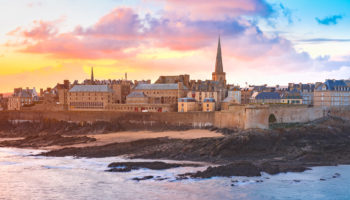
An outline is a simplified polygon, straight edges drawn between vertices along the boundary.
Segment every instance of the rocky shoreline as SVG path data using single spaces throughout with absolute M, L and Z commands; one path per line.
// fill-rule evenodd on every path
M 94 140 L 88 136 L 94 132 L 107 133 L 112 129 L 107 129 L 108 124 L 90 125 L 83 126 L 79 125 L 70 125 L 72 132 L 63 124 L 58 129 L 54 124 L 49 125 L 42 125 L 47 127 L 35 135 L 34 133 L 38 129 L 31 130 L 29 136 L 21 140 L 7 141 L 0 142 L 0 146 L 23 147 L 39 147 L 51 145 L 61 145 L 61 149 L 49 151 L 41 154 L 43 156 L 60 156 L 93 157 L 127 156 L 131 158 L 158 159 L 196 161 L 214 163 L 205 170 L 196 172 L 178 175 L 178 179 L 197 178 L 207 178 L 215 176 L 259 176 L 263 172 L 270 174 L 275 174 L 283 172 L 302 172 L 313 166 L 325 166 L 343 164 L 350 164 L 350 123 L 339 118 L 330 117 L 306 124 L 296 124 L 288 127 L 278 126 L 270 130 L 255 130 L 239 131 L 235 130 L 210 128 L 214 131 L 223 133 L 226 137 L 215 138 L 183 139 L 155 138 L 138 140 L 129 142 L 115 143 L 100 146 L 80 147 L 63 147 L 68 144 L 87 143 Z M 138 165 L 145 165 L 151 169 L 157 166 L 161 169 L 165 167 L 178 167 L 178 165 L 171 165 L 156 163 L 128 163 L 126 169 L 131 170 L 139 169 Z M 12 130 L 11 135 L 21 135 L 25 133 L 24 128 L 16 127 L 18 132 Z M 86 136 L 75 136 L 80 128 L 87 132 Z M 111 167 L 108 171 L 124 171 L 119 168 Z M 9 135 L 1 126 L 2 137 Z M 55 127 L 57 128 L 54 133 L 48 134 Z M 61 136 L 70 133 L 71 137 Z

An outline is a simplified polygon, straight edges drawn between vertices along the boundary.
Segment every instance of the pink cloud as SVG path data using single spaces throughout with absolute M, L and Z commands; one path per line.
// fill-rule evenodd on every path
M 79 25 L 74 32 L 79 35 L 92 35 L 95 37 L 102 37 L 117 38 L 126 39 L 130 38 L 133 39 L 141 34 L 141 32 L 144 27 L 141 23 L 141 19 L 139 17 L 132 9 L 128 8 L 117 8 L 112 11 L 106 15 L 101 18 L 98 22 L 91 27 L 85 29 Z
M 222 20 L 228 18 L 234 18 L 238 17 L 242 15 L 261 16 L 266 17 L 270 15 L 273 11 L 272 7 L 267 3 L 263 0 L 219 0 L 215 1 L 211 0 L 190 0 L 192 1 L 184 0 L 165 0 L 165 9 L 169 12 L 176 15 L 187 16 L 193 19 L 199 19 L 203 20 L 214 19 L 218 19 Z M 158 1 L 160 0 L 153 0 Z
M 176 69 L 180 69 L 177 59 L 173 60 L 151 61 L 140 60 L 131 62 L 141 50 L 140 46 L 148 48 L 167 48 L 178 51 L 199 50 L 202 54 L 190 59 L 195 61 L 206 60 L 197 66 L 201 68 L 205 62 L 208 66 L 209 60 L 202 57 L 215 56 L 217 37 L 220 32 L 223 40 L 222 46 L 225 54 L 230 60 L 235 60 L 230 62 L 241 66 L 244 64 L 252 69 L 277 70 L 283 69 L 290 70 L 300 70 L 309 66 L 314 66 L 316 62 L 306 53 L 300 53 L 296 51 L 290 41 L 280 36 L 267 36 L 253 23 L 242 18 L 208 19 L 196 19 L 184 16 L 180 17 L 167 13 L 159 17 L 153 17 L 149 14 L 142 18 L 130 8 L 116 8 L 102 17 L 94 24 L 88 27 L 77 26 L 72 32 L 59 33 L 53 22 L 36 22 L 32 29 L 26 30 L 19 27 L 11 33 L 34 41 L 23 44 L 25 47 L 20 52 L 44 54 L 57 58 L 84 59 L 101 59 L 105 58 L 122 60 L 129 63 L 133 66 L 139 65 L 147 69 L 157 68 L 162 69 L 166 66 L 177 66 Z M 234 2 L 229 6 L 228 1 L 219 1 L 212 9 L 230 9 L 243 10 L 247 13 L 256 13 L 262 15 L 258 8 L 262 6 L 265 1 L 249 0 L 244 3 L 240 1 Z M 181 64 L 185 70 L 189 68 L 194 69 L 195 62 L 182 60 Z M 199 9 L 210 9 L 205 5 L 200 4 Z M 176 5 L 180 5 L 185 1 L 179 0 Z M 189 7 L 194 5 L 191 0 Z M 255 6 L 249 5 L 258 2 Z M 203 53 L 209 50 L 210 54 Z M 208 4 L 207 0 L 202 4 Z M 170 65 L 168 62 L 176 63 Z M 175 1 L 168 1 L 169 4 Z M 137 49 L 132 51 L 129 49 Z
M 47 39 L 57 34 L 58 33 L 58 29 L 56 27 L 57 24 L 60 23 L 61 20 L 51 21 L 41 21 L 43 20 L 35 21 L 37 20 L 33 21 L 32 28 L 28 29 L 25 29 L 21 27 L 18 27 L 12 31 L 7 34 L 12 36 L 16 35 L 19 35 L 25 38 L 29 39 L 38 40 L 42 40 Z

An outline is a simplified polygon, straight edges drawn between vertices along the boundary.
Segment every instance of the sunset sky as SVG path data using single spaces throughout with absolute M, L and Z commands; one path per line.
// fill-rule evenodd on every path
M 10 1 L 0 0 L 0 92 L 11 92 L 14 87 L 51 87 L 65 79 L 80 81 L 89 77 L 90 67 L 94 66 L 96 79 L 121 79 L 126 71 L 130 80 L 150 79 L 154 82 L 159 75 L 190 74 L 192 79 L 211 79 L 211 74 L 214 69 L 218 35 L 221 35 L 224 71 L 226 71 L 228 83 L 241 85 L 252 84 L 287 85 L 288 82 L 310 82 L 323 81 L 327 78 L 344 79 L 350 78 L 350 0 L 227 0 L 58 0 L 35 1 L 23 0 Z

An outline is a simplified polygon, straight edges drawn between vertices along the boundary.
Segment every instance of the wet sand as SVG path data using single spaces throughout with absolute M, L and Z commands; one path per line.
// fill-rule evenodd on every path
M 224 137 L 223 133 L 214 132 L 209 130 L 201 129 L 192 129 L 194 130 L 178 131 L 166 131 L 162 132 L 142 131 L 133 131 L 117 132 L 104 134 L 84 135 L 76 135 L 79 136 L 87 136 L 91 138 L 95 138 L 97 141 L 81 144 L 77 144 L 66 146 L 64 147 L 80 147 L 101 146 L 114 143 L 130 142 L 142 139 L 162 138 L 177 139 L 182 139 L 186 140 L 204 138 L 217 138 Z M 43 147 L 40 149 L 48 150 L 52 150 L 61 149 L 63 146 L 50 146 L 48 147 Z

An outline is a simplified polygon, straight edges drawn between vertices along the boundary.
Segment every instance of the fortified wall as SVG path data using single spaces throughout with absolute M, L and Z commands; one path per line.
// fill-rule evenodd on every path
M 345 119 L 350 119 L 350 107 L 329 108 L 315 107 L 310 107 L 302 105 L 248 105 L 246 106 L 230 106 L 229 110 L 217 112 L 165 112 L 161 113 L 151 112 L 118 112 L 96 111 L 89 112 L 85 111 L 4 111 L 0 112 L 0 116 L 5 117 L 11 120 L 25 120 L 34 121 L 46 119 L 53 119 L 74 122 L 90 122 L 103 121 L 116 122 L 119 120 L 126 120 L 130 123 L 140 124 L 141 123 L 152 126 L 158 123 L 161 123 L 178 126 L 189 126 L 195 128 L 201 128 L 211 126 L 222 128 L 253 129 L 268 129 L 270 122 L 279 123 L 300 123 L 315 120 L 330 115 L 341 117 Z

